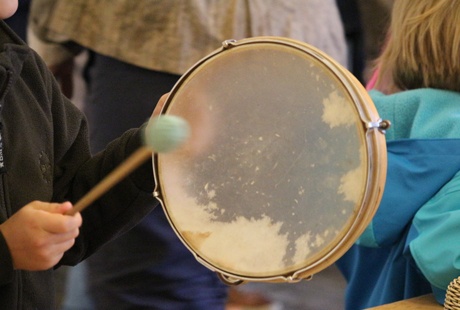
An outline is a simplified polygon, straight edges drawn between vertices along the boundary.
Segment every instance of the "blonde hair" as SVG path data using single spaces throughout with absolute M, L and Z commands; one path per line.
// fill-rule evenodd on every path
M 378 72 L 375 88 L 387 93 L 392 93 L 402 90 L 421 88 L 435 88 L 460 91 L 460 0 L 396 0 L 394 3 L 391 23 L 385 47 L 377 62 Z

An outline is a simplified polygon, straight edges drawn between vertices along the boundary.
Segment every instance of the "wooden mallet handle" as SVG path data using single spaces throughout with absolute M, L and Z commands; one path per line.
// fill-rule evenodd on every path
M 87 207 L 104 194 L 144 162 L 148 159 L 152 157 L 152 148 L 144 146 L 137 150 L 131 155 L 120 165 L 108 175 L 90 191 L 84 196 L 75 204 L 73 208 L 66 213 L 68 215 L 73 215 L 81 211 Z

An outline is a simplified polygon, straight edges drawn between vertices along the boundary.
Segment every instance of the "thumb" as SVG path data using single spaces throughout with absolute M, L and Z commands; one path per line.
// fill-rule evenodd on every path
M 47 212 L 60 214 L 64 214 L 73 207 L 71 203 L 70 202 L 56 203 L 52 203 L 38 202 L 38 201 L 33 203 L 33 207 L 38 210 L 46 211 Z

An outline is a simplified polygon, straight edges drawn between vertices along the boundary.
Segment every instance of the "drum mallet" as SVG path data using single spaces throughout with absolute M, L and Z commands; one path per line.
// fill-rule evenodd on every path
M 135 169 L 152 156 L 152 152 L 163 153 L 172 151 L 181 145 L 189 137 L 190 131 L 188 123 L 183 119 L 177 116 L 169 115 L 162 115 L 151 119 L 146 127 L 144 137 L 144 145 L 138 149 L 131 155 L 120 165 L 109 174 L 75 204 L 73 208 L 66 213 L 68 215 L 73 215 L 83 210 L 129 174 Z

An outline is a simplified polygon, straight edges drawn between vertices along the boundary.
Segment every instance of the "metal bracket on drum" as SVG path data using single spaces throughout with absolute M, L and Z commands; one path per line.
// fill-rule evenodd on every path
M 243 280 L 231 277 L 218 272 L 217 271 L 217 275 L 220 280 L 227 285 L 232 286 L 237 286 L 244 283 L 246 282 Z
M 233 277 L 219 272 L 215 272 L 220 280 L 227 285 L 232 286 L 237 286 L 248 282 L 252 282 L 256 280 L 253 279 L 249 279 L 251 278 L 246 279 L 237 277 Z M 301 277 L 297 277 L 290 275 L 292 276 L 285 277 L 287 276 L 277 276 L 270 279 L 266 279 L 264 280 L 269 282 L 276 283 L 297 283 L 303 281 L 309 281 L 313 279 L 313 275 L 309 275 L 309 276 L 303 278 Z
M 222 45 L 223 49 L 227 49 L 233 47 L 237 41 L 238 40 L 232 39 L 228 39 L 230 40 L 226 40 L 222 42 Z
M 366 130 L 367 129 L 377 129 L 384 134 L 387 132 L 385 131 L 391 127 L 391 122 L 388 120 L 384 120 L 380 119 L 375 122 L 369 122 L 365 123 Z

